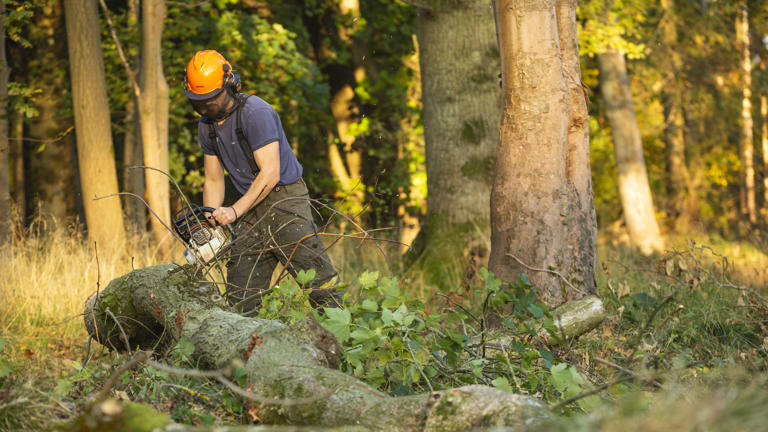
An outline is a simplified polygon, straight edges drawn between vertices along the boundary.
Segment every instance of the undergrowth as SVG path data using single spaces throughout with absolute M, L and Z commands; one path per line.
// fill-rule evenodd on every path
M 310 272 L 280 282 L 265 300 L 259 316 L 289 322 L 313 313 L 320 323 L 340 339 L 346 351 L 341 369 L 392 395 L 404 395 L 477 383 L 541 398 L 570 419 L 568 423 L 586 430 L 614 430 L 623 422 L 638 422 L 656 430 L 665 404 L 691 410 L 680 393 L 693 392 L 703 404 L 710 404 L 729 382 L 765 382 L 768 357 L 768 304 L 761 292 L 731 280 L 734 264 L 707 246 L 691 242 L 684 248 L 650 259 L 624 255 L 620 249 L 601 252 L 600 293 L 608 315 L 602 324 L 590 333 L 568 343 L 549 343 L 542 335 L 549 332 L 557 338 L 552 316 L 558 314 L 536 300 L 535 291 L 524 275 L 514 282 L 503 282 L 481 269 L 477 283 L 461 295 L 446 294 L 374 271 L 363 271 L 348 279 L 346 308 L 327 308 L 319 315 L 310 308 L 304 286 L 315 276 Z M 78 284 L 87 286 L 73 294 L 56 290 L 53 276 L 35 296 L 3 287 L 3 301 L 14 307 L 0 315 L 0 430 L 36 430 L 78 413 L 86 397 L 99 389 L 128 357 L 93 346 L 90 361 L 83 365 L 85 345 L 82 328 L 55 327 L 57 320 L 77 315 L 99 276 L 103 284 L 126 268 L 123 262 L 95 277 L 91 269 L 84 280 L 62 274 L 62 290 Z M 116 398 L 143 402 L 169 414 L 176 422 L 192 424 L 251 423 L 256 417 L 250 404 L 216 382 L 204 378 L 174 374 L 141 364 L 122 374 L 110 392 Z M 57 254 L 70 257 L 73 268 L 92 261 L 73 241 L 51 251 L 50 255 L 19 252 L 10 259 L 26 261 L 24 269 L 6 277 L 17 286 L 29 286 L 32 279 L 23 275 L 49 265 Z M 157 361 L 194 371 L 193 345 L 183 340 Z M 727 395 L 734 405 L 719 412 L 725 423 L 743 401 L 768 399 L 764 389 L 751 384 L 743 394 Z M 61 354 L 34 342 L 47 333 L 61 345 L 70 344 L 81 348 Z M 488 329 L 489 312 L 506 305 L 500 329 Z M 234 364 L 224 372 L 234 382 L 245 385 L 243 365 Z M 58 294 L 72 303 L 57 311 L 45 303 Z M 37 318 L 24 316 L 34 302 L 42 304 Z M 738 370 L 742 378 L 722 378 L 724 370 Z M 44 373 L 23 373 L 29 365 Z M 75 272 L 60 267 L 58 272 Z

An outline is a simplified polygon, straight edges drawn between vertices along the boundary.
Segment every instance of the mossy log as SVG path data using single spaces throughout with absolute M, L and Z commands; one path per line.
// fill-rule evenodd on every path
M 257 403 L 259 416 L 264 424 L 315 425 L 320 426 L 360 426 L 373 430 L 402 431 L 462 431 L 476 428 L 505 426 L 522 427 L 549 416 L 549 412 L 541 402 L 533 398 L 505 392 L 485 386 L 476 385 L 404 397 L 391 397 L 338 370 L 343 349 L 336 339 L 311 318 L 291 326 L 275 321 L 243 317 L 231 311 L 212 284 L 194 279 L 182 268 L 172 264 L 139 269 L 112 281 L 103 292 L 87 300 L 84 315 L 88 332 L 101 343 L 115 349 L 138 348 L 151 349 L 158 345 L 184 338 L 192 342 L 195 348 L 193 356 L 202 366 L 215 369 L 224 368 L 237 359 L 244 361 L 249 385 L 262 397 L 303 403 Z

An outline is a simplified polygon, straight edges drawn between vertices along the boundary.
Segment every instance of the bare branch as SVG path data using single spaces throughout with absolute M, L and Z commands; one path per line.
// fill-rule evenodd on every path
M 123 50 L 122 45 L 116 33 L 115 28 L 110 16 L 109 11 L 104 0 L 98 0 L 103 12 L 113 40 L 115 43 L 118 54 L 122 64 L 125 69 L 136 97 L 140 97 L 141 91 L 140 86 L 136 80 L 135 73 L 131 68 L 127 60 Z
M 562 275 L 558 272 L 553 270 L 547 269 L 536 268 L 528 265 L 511 253 L 507 253 L 506 255 L 511 257 L 517 261 L 521 265 L 526 268 L 530 270 L 549 273 L 557 276 L 567 285 L 572 289 L 584 295 L 588 295 L 590 294 L 578 288 L 571 283 Z

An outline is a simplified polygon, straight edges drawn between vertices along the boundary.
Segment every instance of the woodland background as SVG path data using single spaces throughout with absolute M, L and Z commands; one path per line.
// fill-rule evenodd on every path
M 278 110 L 312 195 L 347 217 L 321 209 L 320 216 L 329 232 L 349 235 L 362 226 L 379 242 L 338 241 L 329 251 L 353 290 L 377 286 L 367 271 L 381 271 L 400 280 L 402 295 L 421 301 L 421 311 L 478 312 L 484 297 L 498 287 L 485 270 L 490 252 L 490 200 L 502 112 L 499 51 L 490 0 L 412 0 L 128 1 L 77 2 L 4 0 L 0 89 L 0 191 L 0 237 L 6 246 L 0 270 L 0 415 L 7 430 L 34 429 L 51 422 L 50 412 L 63 419 L 78 413 L 78 399 L 103 384 L 111 369 L 125 360 L 115 353 L 99 352 L 92 370 L 79 361 L 92 354 L 77 316 L 88 293 L 134 267 L 181 260 L 180 249 L 138 197 L 143 197 L 164 221 L 182 205 L 182 193 L 192 202 L 201 202 L 202 158 L 196 138 L 197 118 L 184 96 L 182 85 L 185 64 L 197 49 L 216 49 L 228 58 L 243 80 L 245 91 L 261 96 Z M 567 404 L 560 410 L 570 416 L 623 405 L 629 423 L 662 429 L 672 423 L 737 429 L 768 420 L 749 408 L 766 399 L 766 393 L 748 385 L 743 393 L 722 397 L 721 386 L 763 382 L 767 349 L 765 286 L 768 276 L 768 45 L 768 2 L 692 0 L 589 0 L 579 2 L 577 16 L 582 88 L 588 99 L 590 158 L 598 232 L 598 290 L 609 312 L 600 341 L 584 341 L 565 350 L 542 348 L 529 341 L 520 342 L 520 358 L 504 372 L 471 356 L 452 365 L 452 380 L 482 382 L 559 402 L 603 384 L 608 391 L 597 400 Z M 247 407 L 225 398 L 227 407 L 211 406 L 217 394 L 208 384 L 166 377 L 144 368 L 119 390 L 134 400 L 151 400 L 178 421 L 200 424 L 249 419 Z M 418 372 L 426 361 L 401 346 L 392 350 L 405 369 L 395 369 L 373 347 L 349 361 L 347 370 L 396 395 L 432 388 Z M 684 396 L 702 385 L 704 401 L 728 400 L 727 407 L 691 420 Z M 107 97 L 101 105 L 85 107 L 87 120 L 76 126 L 73 94 L 104 85 Z M 589 360 L 600 355 L 635 371 L 634 382 L 609 385 L 617 369 Z M 89 127 L 104 135 L 89 147 L 76 135 Z M 658 393 L 650 383 L 664 371 L 668 392 Z M 159 173 L 136 166 L 152 166 L 166 171 L 178 183 L 179 191 Z M 284 302 L 266 315 L 274 318 L 299 304 Z M 451 349 L 471 351 L 471 343 L 457 336 Z M 601 425 L 609 430 L 618 420 L 605 413 Z M 182 345 L 172 360 L 181 366 L 186 360 Z M 162 383 L 189 391 L 163 394 Z M 521 292 L 531 287 L 524 282 L 505 281 Z M 672 414 L 653 413 L 665 405 L 677 407 Z M 119 191 L 134 194 L 92 201 Z M 451 376 L 437 364 L 435 376 Z M 748 410 L 738 421 L 728 415 Z M 618 113 L 629 105 L 633 117 Z M 20 372 L 31 365 L 37 375 Z

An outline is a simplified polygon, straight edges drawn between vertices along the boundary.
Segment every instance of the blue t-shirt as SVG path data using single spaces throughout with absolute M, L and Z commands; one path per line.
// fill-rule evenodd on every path
M 301 177 L 303 169 L 292 150 L 285 135 L 279 116 L 273 107 L 262 99 L 256 96 L 249 96 L 241 111 L 241 123 L 244 134 L 252 152 L 274 141 L 278 141 L 280 158 L 280 184 L 284 185 L 293 183 Z M 245 194 L 255 178 L 243 151 L 237 139 L 235 111 L 221 124 L 213 124 L 217 139 L 215 144 L 211 142 L 209 136 L 210 124 L 201 120 L 198 125 L 198 137 L 203 153 L 209 155 L 218 155 L 221 163 L 229 174 L 235 187 L 241 194 Z

